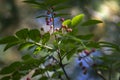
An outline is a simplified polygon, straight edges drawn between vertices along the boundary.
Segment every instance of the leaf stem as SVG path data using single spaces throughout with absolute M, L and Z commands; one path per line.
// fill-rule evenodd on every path
M 32 42 L 33 44 L 44 47 L 45 48 L 52 50 L 53 48 L 50 47 L 45 45 L 39 44 L 41 43 Z

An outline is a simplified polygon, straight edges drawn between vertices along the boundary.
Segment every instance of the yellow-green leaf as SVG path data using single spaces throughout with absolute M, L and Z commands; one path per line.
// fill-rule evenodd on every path
M 74 17 L 73 18 L 71 22 L 72 27 L 73 26 L 77 26 L 82 20 L 84 16 L 84 14 L 79 14 L 81 15 L 78 15 Z
M 70 26 L 71 24 L 71 19 L 69 19 L 65 20 L 62 24 L 64 26 Z

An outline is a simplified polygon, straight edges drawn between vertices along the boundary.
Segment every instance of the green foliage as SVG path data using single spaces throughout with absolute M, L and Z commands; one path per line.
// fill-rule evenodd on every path
M 32 46 L 33 46 L 35 45 L 31 42 L 24 42 L 26 43 L 21 43 L 18 48 L 18 50 L 22 50 L 26 48 L 28 48 Z
M 28 35 L 28 29 L 23 29 L 21 30 L 16 32 L 16 36 L 20 39 L 25 39 L 23 40 L 27 39 Z
M 117 26 L 120 26 L 120 22 L 119 23 L 118 21 Z
M 83 22 L 82 22 L 84 18 L 84 14 L 81 14 L 77 15 L 71 19 L 67 19 L 62 22 L 62 24 L 61 28 L 57 30 L 54 25 L 55 24 L 57 24 L 53 21 L 56 20 L 54 18 L 68 15 L 68 13 L 65 13 L 57 12 L 68 8 L 67 6 L 64 6 L 60 5 L 67 1 L 68 0 L 40 0 L 42 1 L 34 0 L 27 0 L 23 2 L 25 2 L 33 5 L 38 8 L 46 11 L 49 12 L 48 14 L 38 16 L 37 18 L 45 17 L 46 18 L 52 18 L 52 19 L 51 23 L 53 27 L 53 32 L 46 32 L 43 34 L 42 35 L 38 29 L 29 29 L 25 28 L 18 31 L 14 35 L 6 37 L 0 39 L 0 44 L 4 44 L 6 45 L 4 49 L 4 51 L 8 49 L 13 46 L 17 46 L 18 50 L 28 49 L 29 50 L 31 49 L 33 54 L 31 55 L 29 54 L 22 56 L 22 60 L 20 61 L 15 62 L 1 69 L 0 74 L 4 76 L 1 80 L 10 80 L 10 79 L 14 80 L 18 80 L 22 77 L 28 74 L 31 70 L 35 70 L 35 73 L 32 75 L 30 76 L 34 77 L 39 75 L 40 76 L 39 80 L 58 79 L 63 75 L 69 80 L 69 79 L 64 69 L 64 68 L 66 65 L 64 62 L 64 60 L 68 60 L 66 61 L 69 62 L 73 56 L 81 51 L 88 49 L 88 50 L 92 48 L 98 49 L 102 48 L 107 47 L 111 48 L 113 51 L 118 52 L 120 51 L 119 46 L 115 44 L 107 42 L 96 42 L 91 39 L 95 36 L 92 34 L 84 34 L 86 35 L 77 34 L 77 30 L 79 26 L 88 26 L 95 25 L 99 23 L 102 23 L 102 21 L 98 20 L 90 20 Z M 99 58 L 100 59 L 103 61 L 103 64 L 96 67 L 96 69 L 103 70 L 107 70 L 111 69 L 110 64 L 115 63 L 111 66 L 117 71 L 120 71 L 118 66 L 116 65 L 120 66 L 119 58 L 120 54 L 117 54 L 113 55 L 106 55 Z M 51 76 L 50 77 L 48 71 L 53 72 L 53 75 Z M 52 15 L 52 17 L 48 16 L 50 14 Z M 52 60 L 52 62 L 48 62 Z M 50 26 L 51 29 L 51 25 L 48 26 Z M 56 13 L 58 14 L 53 14 Z
M 8 66 L 3 68 L 0 72 L 0 74 L 9 74 L 13 72 L 15 71 L 13 70 L 16 70 L 20 65 L 21 67 L 21 63 L 19 62 L 16 62 L 12 63 L 12 64 Z
M 44 44 L 48 42 L 50 38 L 50 33 L 45 33 L 43 36 L 42 40 L 42 44 Z
M 36 42 L 39 42 L 40 40 L 41 34 L 40 36 L 40 31 L 36 29 L 33 29 L 29 31 L 29 35 L 30 39 L 31 39 Z
M 9 75 L 11 76 L 6 76 L 1 79 L 4 80 L 8 80 L 6 79 L 11 80 L 9 79 L 16 80 L 17 79 L 18 80 L 24 75 L 28 73 L 30 69 L 31 70 L 37 68 L 38 66 L 44 62 L 46 57 L 42 57 L 38 59 L 36 59 L 32 57 L 29 55 L 25 55 L 22 57 L 22 61 L 18 61 L 13 63 L 8 66 L 3 68 L 0 72 L 0 75 Z M 45 69 L 43 73 L 46 71 Z
M 78 15 L 72 18 L 72 20 L 70 19 L 65 20 L 62 24 L 62 25 L 70 27 L 78 26 L 76 25 L 80 24 L 84 17 L 84 14 L 79 14 L 81 15 Z
M 10 80 L 10 76 L 6 76 L 2 78 L 0 79 L 2 80 Z
M 89 20 L 87 21 L 82 23 L 82 26 L 89 26 L 94 25 L 100 23 L 102 23 L 102 21 L 98 20 Z
M 64 26 L 71 26 L 71 19 L 68 19 L 66 20 L 61 24 Z
M 84 14 L 81 14 L 76 16 L 72 19 L 71 24 L 71 26 L 77 26 L 80 22 L 81 24 L 82 19 L 84 18 Z
M 0 41 L 0 45 L 1 44 L 11 43 L 17 41 L 19 40 L 14 36 L 8 36 L 4 38 L 3 37 Z

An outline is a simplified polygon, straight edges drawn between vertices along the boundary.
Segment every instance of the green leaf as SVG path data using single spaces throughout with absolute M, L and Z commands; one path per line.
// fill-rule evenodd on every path
M 22 56 L 22 60 L 27 60 L 32 58 L 32 56 L 28 54 L 25 54 L 27 55 Z
M 69 26 L 67 27 L 71 26 L 71 19 L 69 19 L 65 20 L 62 24 L 64 26 Z
M 59 65 L 50 65 L 52 66 L 48 66 L 44 69 L 46 69 L 46 71 L 53 71 L 55 68 L 57 70 L 61 68 Z
M 47 15 L 39 15 L 41 16 L 37 16 L 36 18 L 48 17 Z
M 23 64 L 25 64 L 21 66 L 24 66 L 19 69 L 23 70 L 27 70 L 26 69 L 28 70 L 30 69 L 34 69 L 34 68 L 39 66 L 41 64 L 40 60 L 32 57 L 33 58 L 30 58 L 26 60 L 24 60 Z
M 49 5 L 48 5 L 44 2 L 40 1 L 42 2 L 38 1 L 32 0 L 26 0 L 23 2 L 30 4 L 31 4 L 36 8 L 43 10 L 47 10 Z
M 40 47 L 36 47 L 33 53 L 34 54 L 38 54 L 40 52 L 42 48 Z
M 24 40 L 28 38 L 28 29 L 26 28 L 24 29 L 22 29 L 16 32 L 16 36 L 21 39 L 25 39 Z
M 28 48 L 34 45 L 34 44 L 30 42 L 27 42 L 20 44 L 18 48 L 18 50 L 22 50 L 23 49 Z
M 69 16 L 71 14 L 65 13 L 59 13 L 57 14 L 53 17 L 58 17 Z
M 17 41 L 16 42 L 12 42 L 7 44 L 4 49 L 4 51 L 5 51 L 10 48 L 14 46 L 19 44 L 21 42 Z
M 35 45 L 28 47 L 28 50 L 33 50 L 35 47 Z
M 15 61 L 17 62 L 12 63 L 9 67 L 14 68 L 12 69 L 16 70 L 23 65 L 22 64 L 20 61 Z
M 1 39 L 0 40 L 0 44 L 1 44 L 11 43 L 17 41 L 19 40 L 14 36 L 9 36 L 5 37 Z
M 65 2 L 69 0 L 45 0 L 46 5 L 49 5 L 50 7 L 53 6 L 65 3 Z
M 5 74 L 9 74 L 13 72 L 17 69 L 22 65 L 21 62 L 17 61 L 18 62 L 15 62 L 8 66 L 3 68 L 0 72 L 0 74 L 4 75 Z
M 23 2 L 31 4 L 40 5 L 40 3 L 34 0 L 27 0 L 23 1 Z
M 79 14 L 81 15 L 78 15 L 74 17 L 73 18 L 71 22 L 72 27 L 73 26 L 76 26 L 83 20 L 84 16 L 84 14 Z
M 0 80 L 10 80 L 11 76 L 4 76 L 6 77 L 2 77 Z
M 44 44 L 48 42 L 50 38 L 50 33 L 48 32 L 49 33 L 45 33 L 42 37 L 42 44 Z
M 39 42 L 40 40 L 41 34 L 40 36 L 40 31 L 37 29 L 33 29 L 29 31 L 29 35 L 30 39 L 32 39 L 34 41 Z
M 72 57 L 75 53 L 77 48 L 75 48 L 71 49 L 71 50 L 67 52 L 67 57 L 66 55 L 67 59 L 67 60 L 71 60 L 69 59 L 72 58 Z
M 55 7 L 54 11 L 59 11 L 70 8 L 70 6 L 57 6 L 59 7 Z
M 98 42 L 89 41 L 88 43 L 85 43 L 87 47 L 94 48 L 100 48 L 100 46 Z
M 98 20 L 89 20 L 87 21 L 82 23 L 82 26 L 89 26 L 94 25 L 100 23 L 102 23 L 102 21 Z
M 83 40 L 89 40 L 95 35 L 91 34 L 86 34 L 88 35 L 77 35 L 76 37 Z
M 38 80 L 47 80 L 49 79 L 45 76 L 43 76 Z
M 47 10 L 49 8 L 48 5 L 47 5 L 44 3 L 39 3 L 39 5 L 33 5 L 34 8 L 41 10 Z
M 58 74 L 54 73 L 53 72 L 52 78 L 58 78 L 59 75 L 64 75 L 64 72 L 62 71 L 57 71 Z
M 68 0 L 56 0 L 58 1 L 54 0 L 46 0 L 42 1 L 28 0 L 23 1 L 30 4 L 32 4 L 36 7 L 43 10 L 43 9 L 46 10 L 51 7 L 57 5 L 62 4 Z
M 37 75 L 44 74 L 46 71 L 46 69 L 44 69 L 38 68 L 40 69 L 36 69 L 34 74 L 33 77 Z
M 12 80 L 18 80 L 24 75 L 22 74 L 17 71 L 15 71 L 12 75 Z

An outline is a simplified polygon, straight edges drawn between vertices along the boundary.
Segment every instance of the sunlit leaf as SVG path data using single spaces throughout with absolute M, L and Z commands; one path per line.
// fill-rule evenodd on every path
M 71 26 L 71 19 L 69 19 L 65 20 L 62 24 L 64 26 L 69 26 L 67 27 Z
M 84 14 L 79 14 L 81 15 L 78 15 L 74 17 L 73 18 L 71 22 L 72 27 L 73 26 L 77 26 L 80 22 L 81 24 L 82 19 L 84 18 Z
M 40 52 L 42 48 L 40 47 L 36 47 L 33 53 L 34 54 L 38 54 Z
M 87 21 L 82 23 L 82 26 L 89 26 L 99 24 L 97 23 L 102 23 L 102 21 L 98 20 L 89 20 Z

